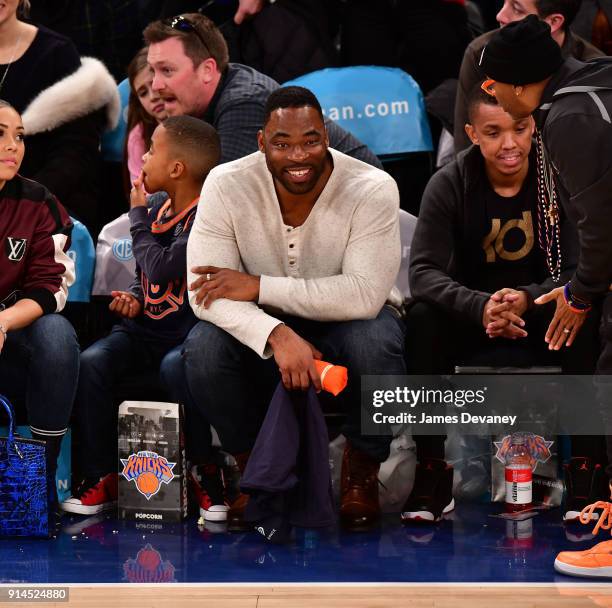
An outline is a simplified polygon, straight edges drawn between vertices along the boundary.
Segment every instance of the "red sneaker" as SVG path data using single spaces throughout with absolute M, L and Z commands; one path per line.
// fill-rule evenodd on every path
M 62 510 L 72 513 L 90 515 L 116 508 L 117 504 L 118 488 L 118 473 L 111 473 L 101 478 L 85 478 L 70 497 L 61 503 Z
M 225 497 L 225 486 L 222 468 L 215 464 L 206 464 L 192 467 L 190 474 L 190 479 L 193 492 L 198 502 L 200 514 L 206 521 L 223 522 L 227 521 L 227 514 L 229 510 Z

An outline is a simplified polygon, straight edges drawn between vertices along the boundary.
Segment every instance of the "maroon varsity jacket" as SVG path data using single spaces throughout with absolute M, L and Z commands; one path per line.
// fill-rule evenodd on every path
M 74 282 L 75 270 L 73 260 L 67 255 L 72 227 L 72 222 L 67 212 L 54 196 L 41 184 L 17 175 L 0 190 L 0 310 L 14 304 L 17 300 L 27 298 L 36 301 L 41 307 L 45 314 L 62 310 L 66 302 L 69 286 Z

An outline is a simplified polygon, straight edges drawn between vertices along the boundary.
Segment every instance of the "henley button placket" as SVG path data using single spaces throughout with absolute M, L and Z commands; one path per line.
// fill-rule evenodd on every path
M 290 274 L 295 275 L 297 271 L 295 252 L 293 251 L 295 247 L 295 241 L 291 241 L 293 242 L 288 242 L 288 254 L 289 270 Z M 287 233 L 291 233 L 294 229 L 291 227 L 286 227 Z

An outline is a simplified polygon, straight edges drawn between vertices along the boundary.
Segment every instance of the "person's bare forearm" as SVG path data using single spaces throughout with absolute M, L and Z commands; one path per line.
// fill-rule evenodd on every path
M 33 300 L 29 299 L 22 299 L 12 306 L 0 312 L 0 322 L 8 332 L 26 327 L 43 315 L 43 310 L 39 304 Z

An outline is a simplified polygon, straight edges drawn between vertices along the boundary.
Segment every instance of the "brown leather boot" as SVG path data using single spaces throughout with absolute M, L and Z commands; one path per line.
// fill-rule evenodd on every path
M 244 521 L 244 512 L 250 496 L 240 492 L 231 503 L 227 516 L 227 521 L 228 531 L 241 532 L 251 529 L 252 525 Z M 244 473 L 248 459 L 250 455 L 250 451 L 234 455 L 238 467 L 241 475 Z
M 368 528 L 379 520 L 381 511 L 379 503 L 378 484 L 378 475 L 380 463 L 373 459 L 368 455 L 356 449 L 347 441 L 343 457 L 341 479 L 341 495 L 340 520 L 343 525 L 351 529 L 361 529 Z

